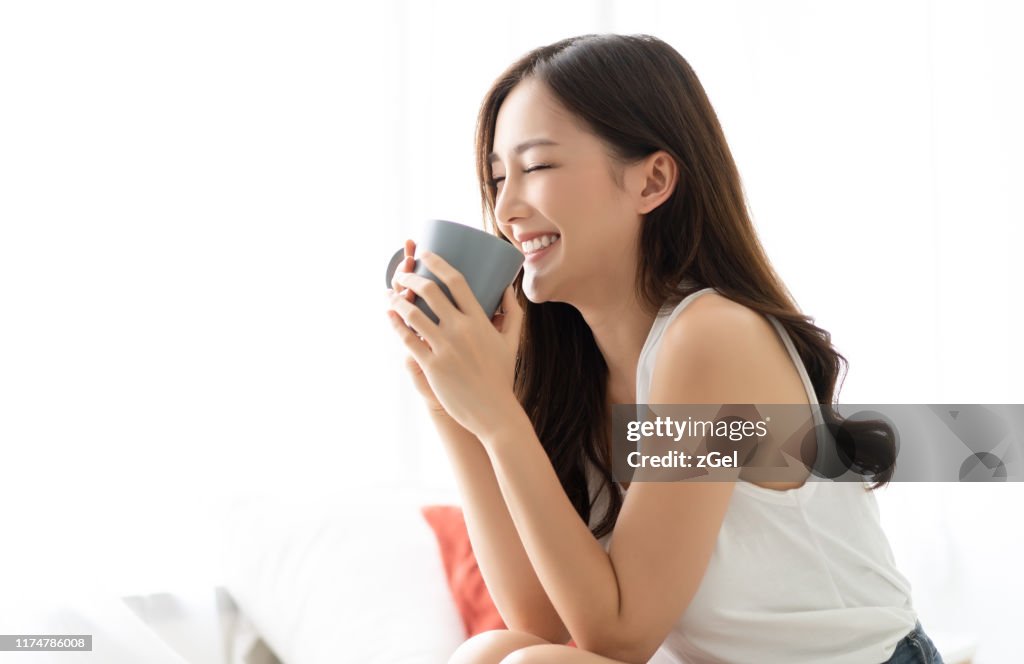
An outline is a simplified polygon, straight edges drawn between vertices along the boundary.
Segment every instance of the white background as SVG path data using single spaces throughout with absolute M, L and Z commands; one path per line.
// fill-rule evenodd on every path
M 473 168 L 473 129 L 480 98 L 505 65 L 535 46 L 586 32 L 650 33 L 669 42 L 691 62 L 715 106 L 740 169 L 756 225 L 770 256 L 803 310 L 825 328 L 852 365 L 840 396 L 843 403 L 1023 403 L 1021 213 L 1024 22 L 1019 4 L 1008 2 L 412 2 L 385 3 L 228 2 L 11 2 L 0 5 L 0 511 L 0 587 L 11 593 L 76 583 L 128 594 L 217 581 L 215 514 L 227 499 L 250 492 L 338 494 L 368 484 L 419 485 L 453 499 L 452 476 L 402 367 L 402 353 L 385 318 L 384 268 L 391 253 L 429 217 L 482 224 Z M 912 579 L 922 618 L 981 635 L 977 662 L 1008 662 L 1024 610 L 1020 486 L 903 486 L 879 495 L 896 554 Z

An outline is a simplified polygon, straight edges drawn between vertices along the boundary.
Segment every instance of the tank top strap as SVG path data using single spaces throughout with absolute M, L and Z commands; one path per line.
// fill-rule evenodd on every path
M 801 380 L 810 403 L 813 404 L 818 404 L 818 399 L 812 383 L 806 370 L 806 366 L 795 347 L 790 336 L 784 326 L 779 322 L 775 316 L 767 315 L 767 317 L 777 332 L 783 342 L 790 357 L 797 369 Z

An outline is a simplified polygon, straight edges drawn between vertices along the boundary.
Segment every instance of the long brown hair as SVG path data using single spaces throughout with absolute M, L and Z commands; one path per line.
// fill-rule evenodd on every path
M 774 316 L 786 329 L 804 363 L 820 404 L 832 404 L 837 379 L 847 360 L 832 347 L 830 334 L 802 313 L 772 267 L 756 235 L 749 216 L 740 177 L 716 115 L 699 80 L 685 59 L 668 44 L 652 36 L 603 34 L 572 37 L 533 50 L 511 65 L 494 83 L 483 100 L 476 129 L 477 172 L 484 214 L 491 232 L 503 238 L 494 218 L 496 192 L 487 155 L 492 151 L 497 111 L 511 90 L 526 77 L 534 77 L 605 144 L 613 164 L 631 164 L 661 149 L 672 156 L 680 169 L 676 189 L 664 203 L 647 214 L 642 225 L 635 291 L 643 307 L 654 316 L 663 305 L 673 306 L 697 288 L 711 286 L 725 296 L 763 314 Z M 587 323 L 576 308 L 563 302 L 531 303 L 522 292 L 522 272 L 513 284 L 525 315 L 515 371 L 514 391 L 532 422 L 565 491 L 581 517 L 589 524 L 592 504 L 585 465 L 594 464 L 603 482 L 612 487 L 608 511 L 592 532 L 598 538 L 612 531 L 624 498 L 612 480 L 606 397 L 608 370 Z M 859 423 L 847 427 L 839 438 L 846 457 L 875 476 L 874 489 L 890 481 L 896 452 L 891 429 Z

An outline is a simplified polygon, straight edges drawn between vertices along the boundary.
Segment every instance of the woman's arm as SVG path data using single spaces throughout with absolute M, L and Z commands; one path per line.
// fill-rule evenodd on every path
M 444 413 L 432 413 L 433 422 L 443 441 L 454 471 L 463 499 L 463 509 L 468 532 L 478 564 L 498 611 L 509 628 L 534 634 L 552 643 L 563 644 L 569 640 L 569 633 L 540 583 L 509 514 L 488 456 L 478 438 Z
M 614 540 L 606 553 L 593 536 L 565 494 L 525 411 L 507 406 L 508 418 L 476 432 L 489 456 L 509 513 L 542 585 L 577 645 L 582 649 L 622 662 L 648 662 L 691 602 L 708 567 L 735 485 L 735 481 L 633 481 L 616 522 Z M 683 404 L 778 403 L 774 390 L 753 390 L 750 385 L 777 385 L 764 376 L 764 363 L 759 361 L 765 345 L 761 328 L 730 315 L 694 315 L 695 307 L 680 315 L 666 330 L 652 379 L 649 404 Z

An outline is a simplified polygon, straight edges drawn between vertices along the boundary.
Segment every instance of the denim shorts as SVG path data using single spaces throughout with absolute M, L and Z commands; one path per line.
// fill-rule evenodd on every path
M 924 631 L 919 621 L 917 621 L 914 630 L 909 633 L 902 639 L 898 643 L 892 657 L 883 664 L 944 664 L 941 656 L 931 640 Z

